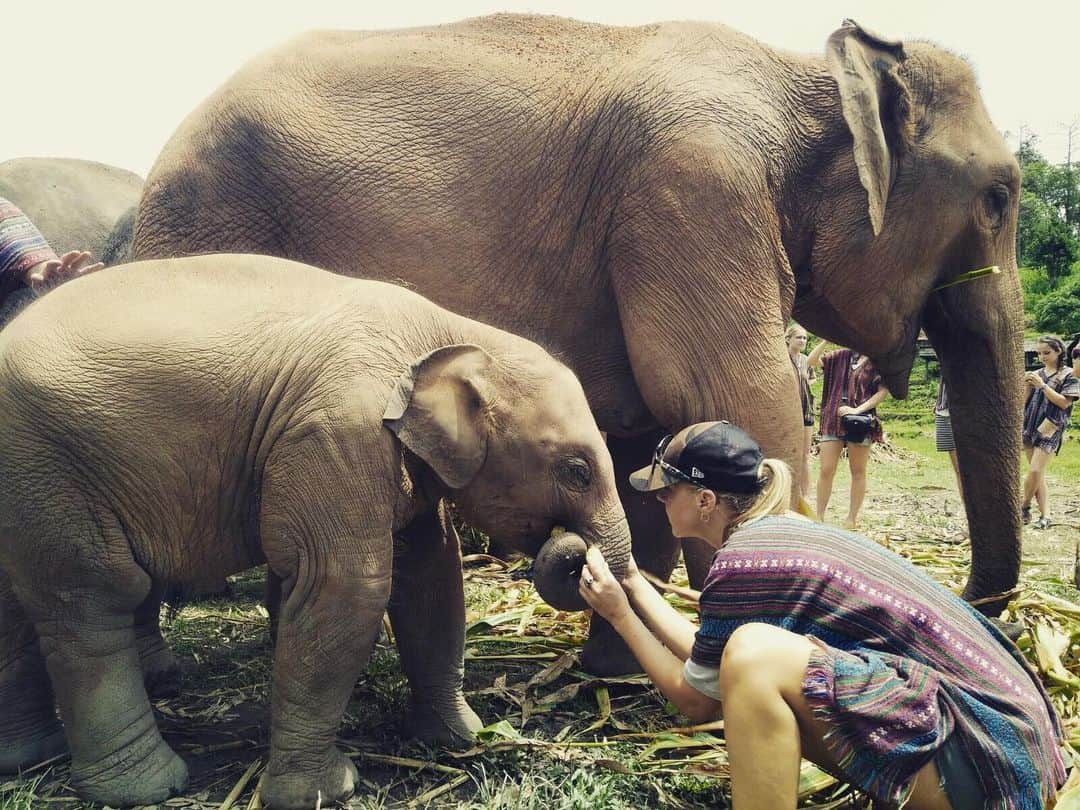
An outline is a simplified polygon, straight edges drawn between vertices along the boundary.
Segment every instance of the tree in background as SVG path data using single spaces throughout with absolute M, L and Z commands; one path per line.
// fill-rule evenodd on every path
M 1022 139 L 1016 154 L 1023 175 L 1017 238 L 1017 253 L 1030 325 L 1038 329 L 1068 335 L 1080 331 L 1080 199 L 1080 171 L 1072 165 L 1071 158 L 1059 165 L 1052 164 L 1038 151 L 1036 135 Z

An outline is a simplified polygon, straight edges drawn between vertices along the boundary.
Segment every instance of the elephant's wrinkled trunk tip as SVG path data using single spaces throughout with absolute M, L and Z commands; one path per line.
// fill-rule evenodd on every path
M 533 576 L 534 586 L 543 600 L 556 609 L 567 611 L 580 611 L 588 607 L 578 592 L 580 574 L 585 562 L 585 554 L 588 546 L 582 536 L 569 532 L 556 533 L 544 544 L 534 561 Z

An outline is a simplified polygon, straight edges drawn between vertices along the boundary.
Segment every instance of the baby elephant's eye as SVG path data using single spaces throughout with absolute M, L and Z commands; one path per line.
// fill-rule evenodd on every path
M 579 457 L 566 457 L 555 463 L 555 474 L 558 481 L 565 486 L 573 491 L 582 492 L 590 488 L 592 475 L 590 466 L 587 460 Z

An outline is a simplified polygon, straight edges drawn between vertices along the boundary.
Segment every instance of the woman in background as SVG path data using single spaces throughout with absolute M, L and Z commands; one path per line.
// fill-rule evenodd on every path
M 1031 498 L 1035 496 L 1041 516 L 1032 525 L 1036 530 L 1050 527 L 1048 495 L 1045 474 L 1051 459 L 1060 451 L 1065 429 L 1069 422 L 1073 404 L 1080 396 L 1080 381 L 1067 364 L 1064 343 L 1054 335 L 1042 335 L 1035 346 L 1044 368 L 1024 373 L 1028 392 L 1024 410 L 1022 439 L 1029 464 L 1029 471 L 1024 483 L 1022 514 L 1024 524 L 1031 522 Z
M 824 522 L 837 466 L 843 447 L 847 448 L 851 482 L 848 513 L 844 523 L 845 528 L 855 530 L 866 489 L 868 460 L 872 443 L 883 441 L 883 431 L 874 409 L 890 394 L 868 357 L 845 347 L 825 353 L 828 343 L 821 341 L 808 356 L 810 368 L 824 368 L 824 376 L 821 408 L 819 453 L 820 468 L 816 494 L 818 519 Z M 873 418 L 867 431 L 856 434 L 844 426 L 843 416 L 865 414 Z
M 808 339 L 807 331 L 794 322 L 786 331 L 785 338 L 790 358 L 794 368 L 799 388 L 804 428 L 799 462 L 800 488 L 803 495 L 808 497 L 810 489 L 810 453 L 814 428 L 814 400 L 810 385 L 816 378 L 816 370 L 809 365 L 805 352 Z

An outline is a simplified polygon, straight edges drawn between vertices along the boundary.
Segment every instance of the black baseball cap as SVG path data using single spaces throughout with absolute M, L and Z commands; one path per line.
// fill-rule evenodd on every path
M 747 494 L 760 492 L 764 482 L 760 476 L 760 467 L 763 457 L 760 447 L 746 432 L 726 421 L 695 423 L 674 435 L 665 436 L 656 447 L 653 462 L 630 475 L 630 484 L 639 491 L 654 491 L 682 482 L 720 492 Z

